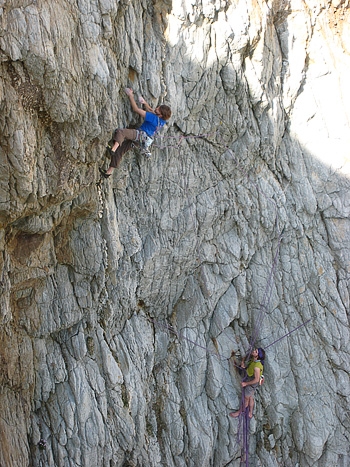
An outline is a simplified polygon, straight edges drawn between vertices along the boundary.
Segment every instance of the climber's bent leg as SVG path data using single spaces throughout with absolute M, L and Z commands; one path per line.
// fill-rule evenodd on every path
M 112 148 L 112 152 L 116 152 L 117 148 L 121 146 L 125 140 L 129 140 L 133 141 L 137 138 L 137 133 L 135 129 L 117 129 L 114 133 L 113 137 L 114 143 Z
M 111 156 L 111 160 L 110 165 L 108 169 L 104 174 L 108 176 L 112 174 L 114 168 L 118 167 L 124 154 L 131 148 L 133 142 L 137 137 L 137 131 L 134 129 L 117 129 L 113 135 L 113 139 L 114 143 L 111 149 L 109 145 L 109 151 Z

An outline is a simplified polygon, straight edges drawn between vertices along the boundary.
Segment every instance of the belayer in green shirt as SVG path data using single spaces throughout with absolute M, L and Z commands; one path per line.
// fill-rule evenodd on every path
M 242 407 L 238 410 L 234 412 L 230 412 L 229 415 L 234 418 L 238 417 L 241 413 L 245 411 L 247 407 L 249 407 L 249 411 L 248 415 L 251 419 L 253 415 L 254 401 L 254 395 L 255 391 L 263 381 L 263 371 L 264 367 L 265 351 L 261 348 L 256 348 L 251 353 L 251 359 L 248 363 L 247 368 L 243 359 L 240 367 L 246 369 L 247 377 L 242 381 L 241 385 L 244 389 L 244 403 Z

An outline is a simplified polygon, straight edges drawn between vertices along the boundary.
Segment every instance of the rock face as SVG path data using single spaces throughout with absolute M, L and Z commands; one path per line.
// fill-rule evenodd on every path
M 266 347 L 303 323 L 307 324 L 267 349 L 265 385 L 259 390 L 249 436 L 249 466 L 349 466 L 349 377 L 350 167 L 349 163 L 350 79 L 350 18 L 348 1 L 256 1 L 68 0 L 45 1 L 0 0 L 0 141 L 0 237 L 1 332 L 0 353 L 0 466 L 114 466 L 239 466 L 244 460 L 242 443 L 238 440 L 239 422 L 227 414 L 240 405 L 240 380 L 232 365 L 231 350 L 244 354 L 251 345 Z M 105 162 L 104 148 L 114 128 L 138 123 L 123 90 L 128 85 L 152 104 L 170 103 L 174 116 L 155 144 L 150 161 L 130 151 L 111 180 L 98 182 L 98 166 Z

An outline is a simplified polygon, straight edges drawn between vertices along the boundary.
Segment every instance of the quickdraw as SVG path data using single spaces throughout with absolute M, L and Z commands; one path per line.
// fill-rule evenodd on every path
M 154 139 L 148 136 L 144 131 L 136 130 L 137 134 L 137 136 L 135 140 L 137 142 L 142 146 L 146 148 L 150 147 L 152 144 L 154 140 Z

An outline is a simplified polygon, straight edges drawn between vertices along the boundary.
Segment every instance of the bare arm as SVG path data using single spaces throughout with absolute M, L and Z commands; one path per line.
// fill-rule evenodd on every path
M 260 380 L 260 372 L 261 372 L 260 368 L 256 367 L 255 369 L 254 367 L 254 379 L 252 381 L 244 382 L 241 383 L 242 387 L 245 387 L 249 385 L 253 385 L 259 382 Z
M 135 101 L 135 100 L 132 89 L 128 88 L 126 88 L 125 91 L 129 98 L 131 106 L 133 111 L 140 115 L 141 117 L 145 118 L 146 115 L 146 111 L 138 107 Z
M 146 102 L 142 96 L 139 97 L 139 102 L 145 106 L 146 111 L 150 112 L 151 113 L 155 113 L 154 109 L 150 107 L 150 105 Z

